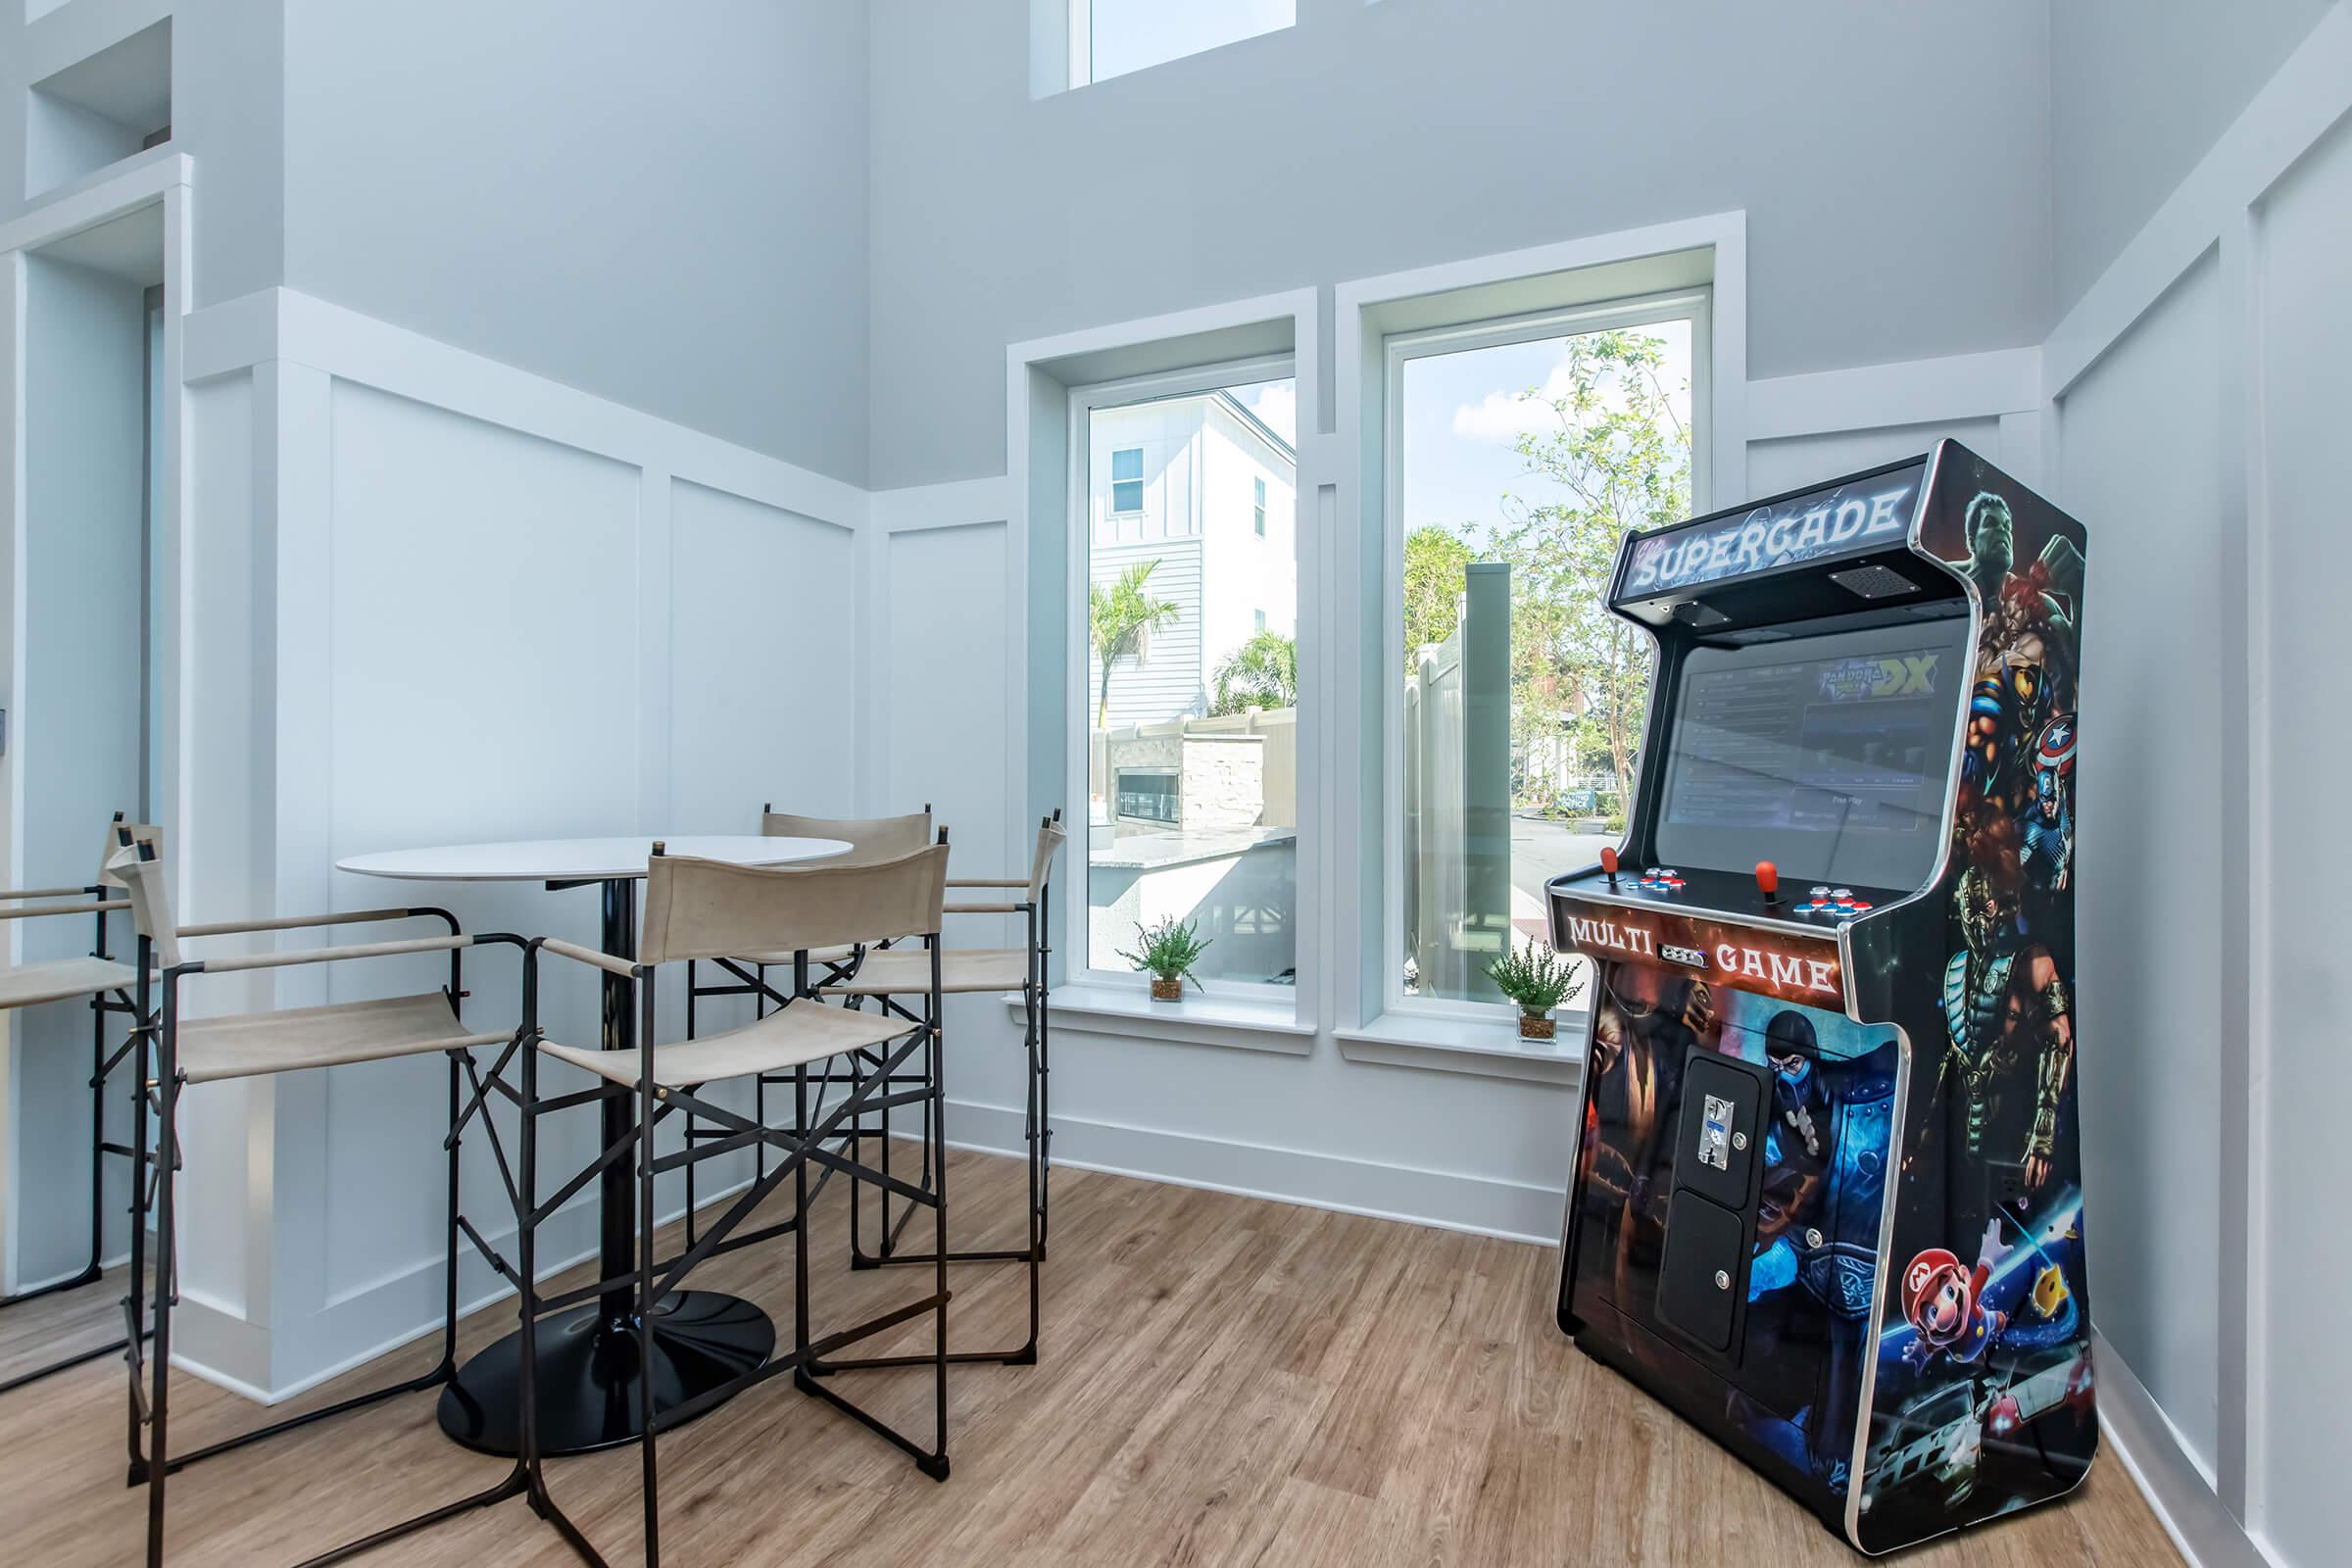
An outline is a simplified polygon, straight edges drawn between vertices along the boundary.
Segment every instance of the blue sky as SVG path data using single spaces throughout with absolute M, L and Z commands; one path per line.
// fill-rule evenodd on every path
M 1452 528 L 1471 523 L 1480 532 L 1505 519 L 1505 494 L 1535 506 L 1559 497 L 1562 488 L 1529 473 L 1511 445 L 1522 431 L 1549 426 L 1556 419 L 1547 406 L 1521 399 L 1528 388 L 1564 388 L 1568 357 L 1566 337 L 1414 359 L 1405 365 L 1402 416 L 1402 509 L 1406 531 L 1431 522 Z M 1689 382 L 1690 333 L 1688 321 L 1672 321 L 1647 329 L 1666 341 L 1666 379 L 1669 387 Z M 1687 393 L 1677 401 L 1686 421 L 1690 413 Z

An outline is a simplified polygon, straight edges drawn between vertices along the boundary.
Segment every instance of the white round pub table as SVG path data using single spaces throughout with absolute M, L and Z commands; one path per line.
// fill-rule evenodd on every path
M 818 838 L 680 835 L 612 837 L 457 845 L 356 856 L 337 861 L 337 870 L 360 875 L 433 882 L 539 882 L 552 892 L 594 885 L 602 890 L 603 951 L 629 962 L 636 956 L 637 882 L 645 877 L 653 844 L 661 841 L 666 854 L 754 865 L 776 865 L 830 858 L 853 848 L 845 841 Z M 625 1282 L 594 1302 L 551 1317 L 539 1326 L 532 1377 L 540 1447 L 547 1456 L 581 1453 L 637 1441 L 641 1366 L 631 1289 Z M 774 1324 L 757 1305 L 720 1292 L 672 1292 L 656 1308 L 654 1384 L 657 1412 L 686 1404 L 765 1363 L 775 1346 Z M 468 1360 L 443 1389 L 437 1416 L 446 1435 L 471 1449 L 513 1456 L 520 1447 L 520 1338 L 511 1335 Z M 601 1173 L 601 1278 L 624 1280 L 634 1272 L 637 1242 L 636 1184 L 629 1160 L 612 1160 Z M 627 983 L 610 974 L 603 978 L 602 1048 L 634 1052 L 636 1011 Z M 603 1148 L 610 1149 L 630 1132 L 630 1097 L 613 1094 L 603 1099 Z

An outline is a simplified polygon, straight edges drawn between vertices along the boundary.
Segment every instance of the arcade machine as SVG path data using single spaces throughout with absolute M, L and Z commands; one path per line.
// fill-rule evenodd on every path
M 2068 1493 L 2083 1478 L 2095 1447 L 2077 1133 L 2073 922 L 2077 657 L 2083 563 L 2082 526 L 1965 449 L 1946 441 L 1926 457 L 1627 539 L 1612 577 L 1610 610 L 1652 634 L 1657 657 L 1643 765 L 1623 850 L 1547 884 L 1552 941 L 1593 959 L 1596 979 L 1558 1303 L 1562 1330 L 1794 1495 L 1857 1549 L 1880 1553 Z

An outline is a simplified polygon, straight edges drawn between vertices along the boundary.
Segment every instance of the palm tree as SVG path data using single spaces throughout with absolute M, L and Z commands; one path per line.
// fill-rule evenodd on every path
M 1214 672 L 1215 699 L 1212 713 L 1223 716 L 1253 709 L 1274 710 L 1295 707 L 1298 699 L 1297 648 L 1295 639 L 1270 630 L 1259 630 L 1224 661 Z
M 1181 611 L 1175 603 L 1151 597 L 1147 584 L 1159 560 L 1131 564 L 1108 590 L 1098 584 L 1090 587 L 1089 602 L 1090 639 L 1102 667 L 1097 728 L 1107 728 L 1108 689 L 1115 661 L 1135 655 L 1146 632 L 1179 618 Z

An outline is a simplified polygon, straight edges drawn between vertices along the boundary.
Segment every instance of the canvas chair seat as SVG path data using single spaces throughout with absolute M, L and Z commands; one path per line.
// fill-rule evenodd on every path
M 941 955 L 942 993 L 1019 992 L 1028 981 L 1029 954 L 1023 949 L 1002 950 L 944 950 Z M 926 951 L 913 949 L 869 952 L 857 973 L 846 980 L 822 987 L 826 995 L 881 996 L 928 993 L 931 981 L 931 957 Z
M 662 1087 L 678 1088 L 786 1070 L 902 1037 L 915 1025 L 880 1013 L 858 1012 L 807 1000 L 782 1007 L 752 1023 L 726 1033 L 654 1047 L 655 1082 Z M 541 1051 L 624 1087 L 637 1087 L 640 1053 L 581 1049 L 542 1041 Z
M 0 969 L 0 1008 L 12 1008 L 91 996 L 131 987 L 136 983 L 136 969 L 131 965 L 89 956 L 77 956 Z
M 182 1020 L 177 1025 L 177 1061 L 184 1078 L 191 1084 L 238 1077 L 345 1064 L 507 1042 L 512 1032 L 466 1033 L 444 994 L 437 993 L 252 1014 Z
M 812 965 L 843 963 L 849 961 L 857 952 L 856 945 L 840 944 L 808 950 L 808 957 Z M 736 959 L 740 963 L 777 967 L 791 967 L 797 955 L 792 951 L 772 951 L 765 953 L 742 956 Z

